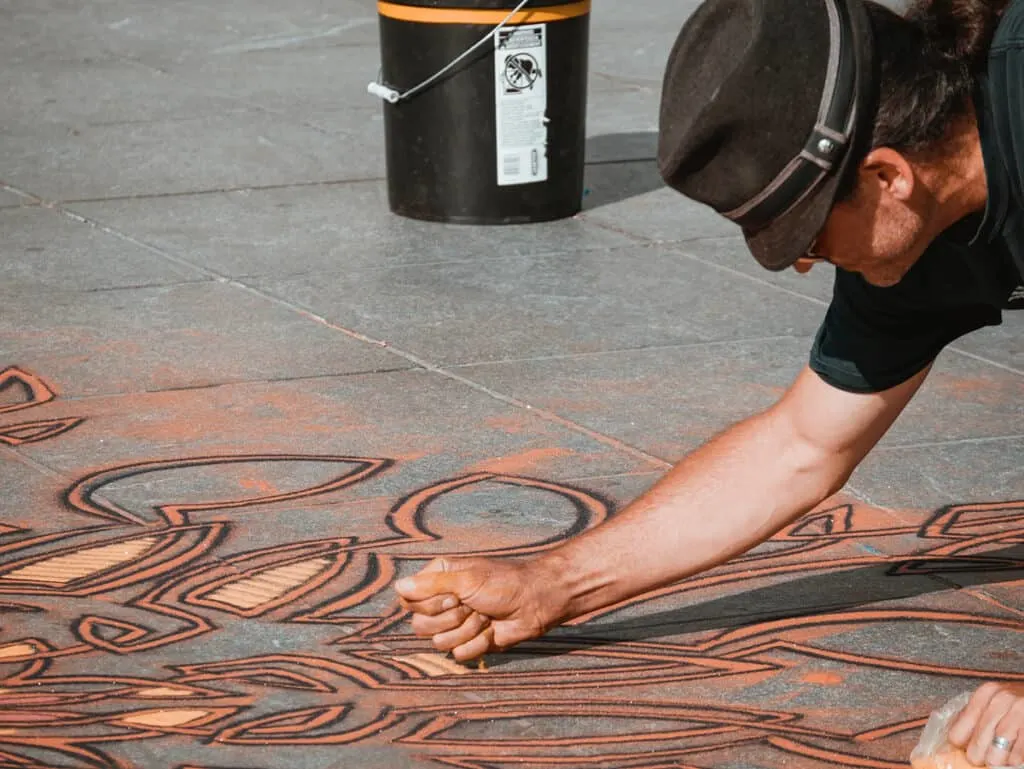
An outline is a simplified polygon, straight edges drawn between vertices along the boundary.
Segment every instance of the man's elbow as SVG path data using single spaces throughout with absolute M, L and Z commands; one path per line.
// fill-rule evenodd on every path
M 776 436 L 779 460 L 784 464 L 781 476 L 785 478 L 790 493 L 797 493 L 807 508 L 814 507 L 843 489 L 866 454 L 856 444 L 838 445 L 807 434 L 785 409 L 771 409 L 762 416 L 773 423 L 771 432 Z

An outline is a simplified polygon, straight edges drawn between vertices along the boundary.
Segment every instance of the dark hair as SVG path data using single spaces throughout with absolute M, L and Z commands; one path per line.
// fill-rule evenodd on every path
M 874 129 L 869 141 L 865 138 L 859 149 L 864 156 L 873 148 L 885 146 L 910 155 L 925 155 L 940 143 L 954 121 L 968 113 L 977 76 L 985 67 L 988 51 L 1001 13 L 1009 0 L 916 0 L 902 16 L 870 0 L 866 4 L 875 40 L 877 90 Z M 840 192 L 840 199 L 849 197 L 856 183 L 856 173 L 847 178 Z

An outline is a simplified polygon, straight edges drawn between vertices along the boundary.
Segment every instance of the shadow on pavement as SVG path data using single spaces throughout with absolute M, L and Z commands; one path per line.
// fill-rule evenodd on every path
M 584 212 L 619 202 L 660 189 L 664 184 L 658 172 L 656 160 L 658 136 L 656 132 L 610 134 L 591 137 L 587 139 L 587 160 L 585 183 Z
M 919 597 L 938 592 L 1017 581 L 1024 578 L 1024 546 L 1015 546 L 1005 550 L 989 552 L 981 556 L 954 557 L 938 562 L 911 557 L 874 566 L 815 575 L 627 620 L 558 628 L 545 638 L 556 644 L 556 648 L 545 649 L 542 643 L 529 648 L 530 657 L 559 656 L 574 650 L 593 648 L 624 642 L 640 642 L 704 631 L 728 631 L 757 624 L 782 621 L 811 616 L 827 617 L 832 614 L 871 609 L 876 604 Z M 495 669 L 503 664 L 499 656 L 489 663 Z M 676 599 L 685 602 L 685 594 Z

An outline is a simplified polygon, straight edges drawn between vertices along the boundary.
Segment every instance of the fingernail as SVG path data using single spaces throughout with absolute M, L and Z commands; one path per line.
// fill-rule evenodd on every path
M 395 585 L 395 589 L 400 592 L 406 592 L 410 591 L 415 587 L 413 582 L 410 578 L 406 578 L 398 581 Z
M 447 597 L 442 603 L 442 609 L 447 611 L 455 608 L 458 604 L 458 600 L 453 597 Z

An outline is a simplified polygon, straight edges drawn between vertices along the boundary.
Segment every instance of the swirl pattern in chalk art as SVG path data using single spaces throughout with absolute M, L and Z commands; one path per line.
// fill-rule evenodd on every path
M 720 766 L 789 766 L 904 767 L 915 736 L 941 695 L 990 679 L 1024 682 L 1024 614 L 984 594 L 986 584 L 1011 587 L 1024 576 L 1024 501 L 948 506 L 907 525 L 869 506 L 839 505 L 807 516 L 756 550 L 721 568 L 583 618 L 476 668 L 459 666 L 411 635 L 390 585 L 440 554 L 518 557 L 543 551 L 613 515 L 610 502 L 585 488 L 528 477 L 479 472 L 442 479 L 392 500 L 346 498 L 355 487 L 402 474 L 402 465 L 383 456 L 241 455 L 139 461 L 88 473 L 64 491 L 62 519 L 78 523 L 57 531 L 2 525 L 0 536 L 0 768 L 348 766 L 343 756 L 381 766 L 709 769 Z M 82 419 L 5 422 L 55 400 L 55 389 L 33 373 L 10 368 L 0 374 L 0 442 L 10 447 L 59 439 Z M 517 511 L 541 510 L 528 527 L 516 527 Z M 484 506 L 505 516 L 473 517 Z M 963 601 L 956 587 L 978 587 Z

